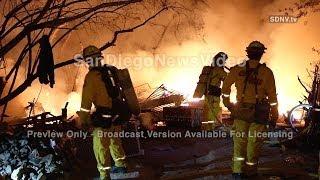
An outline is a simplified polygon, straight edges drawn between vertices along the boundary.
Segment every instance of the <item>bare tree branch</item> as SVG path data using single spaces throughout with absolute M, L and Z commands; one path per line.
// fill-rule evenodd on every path
M 0 0 L 0 4 L 4 3 L 3 13 L 9 16 L 0 16 L 2 25 L 0 28 L 0 39 L 2 43 L 2 47 L 0 47 L 0 57 L 5 56 L 13 60 L 13 67 L 10 67 L 9 73 L 5 79 L 12 84 L 7 83 L 6 89 L 9 93 L 2 95 L 0 101 L 0 106 L 6 105 L 10 101 L 26 90 L 40 75 L 36 71 L 39 60 L 39 50 L 38 41 L 42 34 L 48 35 L 52 41 L 53 48 L 63 46 L 63 40 L 67 37 L 73 37 L 72 33 L 80 30 L 90 33 L 94 33 L 96 29 L 103 28 L 107 31 L 111 31 L 113 37 L 101 45 L 100 50 L 104 50 L 115 45 L 121 35 L 132 32 L 146 25 L 162 13 L 166 11 L 169 18 L 158 19 L 159 22 L 154 22 L 154 24 L 167 24 L 160 26 L 149 25 L 153 28 L 165 27 L 160 35 L 160 39 L 156 40 L 156 45 L 150 48 L 158 47 L 167 32 L 173 32 L 177 33 L 181 29 L 186 30 L 180 25 L 194 25 L 195 5 L 191 3 L 180 3 L 180 0 L 163 0 L 159 1 L 155 0 L 148 1 L 138 0 L 121 0 L 107 1 L 85 0 L 44 0 L 40 1 L 34 0 L 23 0 L 24 6 L 20 7 L 14 1 L 2 2 Z M 26 79 L 15 86 L 17 77 L 18 71 L 22 64 L 26 66 L 27 75 Z M 72 59 L 64 61 L 59 61 L 54 67 L 56 69 L 78 62 L 76 60 Z M 20 54 L 13 52 L 21 48 Z M 65 60 L 66 53 L 60 58 Z
M 141 2 L 143 0 L 128 0 L 128 1 L 110 2 L 100 4 L 82 13 L 71 17 L 63 18 L 58 20 L 54 20 L 41 23 L 38 24 L 33 27 L 33 30 L 46 28 L 47 27 L 50 25 L 51 26 L 58 26 L 60 25 L 83 17 L 100 9 L 102 9 L 108 7 L 112 7 L 116 6 L 127 5 L 133 3 Z
M 33 26 L 40 21 L 42 17 L 46 12 L 49 8 L 53 0 L 47 0 L 47 2 L 43 8 L 42 11 L 36 19 L 31 23 L 27 25 L 26 26 L 19 34 L 5 45 L 0 49 L 0 56 L 3 56 L 14 47 L 25 37 L 33 30 Z
M 137 29 L 145 25 L 150 21 L 157 17 L 157 16 L 163 12 L 168 9 L 168 7 L 164 7 L 156 13 L 141 23 L 133 27 L 126 29 L 121 30 L 114 32 L 113 39 L 99 48 L 102 51 L 110 47 L 115 45 L 116 42 L 119 35 L 125 33 L 132 32 Z M 30 75 L 23 83 L 10 93 L 6 96 L 0 99 L 0 106 L 4 105 L 7 102 L 13 99 L 20 94 L 31 85 L 33 81 L 37 79 L 39 75 L 36 73 L 37 74 Z M 53 67 L 56 69 L 72 64 L 77 62 L 76 60 L 72 59 L 57 64 Z
M 10 18 L 11 18 L 20 10 L 31 2 L 33 0 L 28 0 L 26 1 L 25 1 L 18 6 L 17 6 L 10 11 L 5 17 L 6 18 L 4 22 L 4 23 L 1 24 L 0 36 L 1 36 L 3 32 L 4 32 L 8 22 L 9 22 Z
M 52 20 L 40 23 L 38 23 L 46 12 L 49 10 L 51 4 L 52 4 L 53 0 L 47 0 L 47 2 L 37 17 L 20 32 L 16 37 L 11 40 L 0 49 L 0 56 L 4 55 L 11 49 L 16 45 L 30 32 L 35 30 L 42 29 L 50 27 L 62 25 L 63 24 L 83 17 L 100 9 L 120 6 L 122 5 L 140 2 L 143 0 L 137 0 L 119 1 L 102 3 L 83 12 L 77 15 L 70 17 L 63 18 L 57 19 Z
M 142 23 L 131 28 L 123 30 L 116 31 L 114 34 L 113 39 L 101 47 L 100 50 L 102 51 L 108 48 L 109 47 L 114 46 L 116 41 L 117 41 L 118 35 L 125 33 L 132 32 L 136 29 L 141 27 L 148 23 L 148 22 L 156 17 L 161 13 L 166 10 L 168 10 L 168 7 L 165 7 L 163 8 L 155 14 L 147 19 Z

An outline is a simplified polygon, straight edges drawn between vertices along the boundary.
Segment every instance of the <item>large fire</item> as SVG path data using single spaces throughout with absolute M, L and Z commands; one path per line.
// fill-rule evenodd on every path
M 182 65 L 177 63 L 177 66 L 166 67 L 164 66 L 160 67 L 156 67 L 156 72 L 151 72 L 151 74 L 157 74 L 158 78 L 156 79 L 151 79 L 155 82 L 149 82 L 155 87 L 160 84 L 164 83 L 167 88 L 178 92 L 184 95 L 186 102 L 184 105 L 192 103 L 202 99 L 195 99 L 192 97 L 198 81 L 199 75 L 201 72 L 203 66 L 210 64 L 211 60 L 211 56 L 201 52 L 204 49 L 198 44 L 192 44 L 194 45 L 187 44 L 186 46 L 176 47 L 171 50 L 171 52 L 174 51 L 177 55 L 185 54 L 185 56 L 191 56 L 198 59 L 197 60 L 198 63 L 191 64 L 193 63 L 187 64 L 186 62 Z M 275 77 L 277 81 L 278 96 L 279 104 L 279 113 L 284 114 L 297 104 L 299 99 L 299 94 L 302 93 L 301 89 L 293 91 L 291 91 L 292 88 L 299 89 L 294 86 L 297 86 L 298 82 L 292 83 L 298 80 L 294 77 L 289 81 L 283 82 L 283 76 L 287 77 L 286 73 L 290 73 L 285 71 L 277 69 L 278 68 L 273 69 L 272 67 L 276 67 L 277 64 L 271 63 L 271 67 L 274 71 Z M 81 99 L 81 95 L 77 92 L 70 92 L 72 93 L 62 95 L 61 93 L 56 95 L 55 97 L 50 96 L 46 98 L 40 99 L 40 101 L 46 109 L 51 111 L 55 114 L 59 114 L 60 110 L 59 108 L 64 106 L 65 102 L 69 102 L 68 109 L 68 115 L 69 117 L 73 115 L 80 109 Z M 232 87 L 231 100 L 232 102 L 236 103 L 236 91 L 234 87 Z M 130 70 L 130 66 L 129 68 L 133 81 L 140 78 L 136 73 L 135 70 Z M 48 101 L 48 99 L 60 99 L 63 97 L 64 100 L 59 101 L 59 105 L 52 104 L 52 101 Z M 193 51 L 189 50 L 193 48 Z M 149 73 L 147 71 L 143 73 Z M 162 74 L 160 77 L 158 74 Z M 140 84 L 136 84 L 137 87 Z M 220 106 L 223 106 L 222 102 Z
M 187 65 L 179 70 L 178 63 L 176 68 L 164 68 L 161 79 L 169 89 L 172 89 L 177 91 L 184 95 L 187 104 L 190 102 L 199 101 L 199 99 L 195 99 L 192 97 L 198 81 L 199 76 L 201 72 L 203 66 L 210 65 L 212 56 L 202 51 L 208 49 L 208 47 L 201 45 L 197 43 L 187 43 L 187 45 L 183 45 L 179 47 L 175 47 L 170 50 L 169 53 L 173 51 L 177 54 L 183 54 L 187 56 L 195 57 L 197 59 L 197 63 Z M 299 72 L 293 74 L 295 76 L 290 77 L 290 81 L 284 80 L 283 76 L 284 77 L 288 78 L 288 74 L 292 74 L 294 73 L 289 70 L 278 69 L 279 63 L 271 63 L 270 64 L 268 60 L 267 64 L 274 72 L 275 77 L 276 81 L 279 105 L 279 114 L 286 114 L 293 107 L 298 104 L 299 99 L 303 89 L 299 87 L 298 82 L 295 75 Z M 231 66 L 240 62 L 240 61 L 245 59 L 245 55 L 244 57 L 236 59 L 230 59 L 226 66 Z M 232 86 L 231 101 L 236 104 L 236 90 L 234 86 Z M 292 87 L 296 89 L 295 91 L 291 91 Z M 281 66 L 285 66 L 283 63 Z M 220 106 L 223 106 L 222 102 Z
M 246 58 L 245 53 L 245 49 L 249 42 L 256 40 L 262 41 L 268 49 L 263 57 L 263 61 L 273 70 L 276 82 L 279 104 L 279 112 L 282 114 L 288 111 L 303 99 L 304 91 L 297 81 L 297 74 L 306 82 L 310 82 L 306 69 L 310 68 L 309 64 L 318 59 L 318 55 L 312 52 L 312 48 L 319 44 L 319 31 L 316 27 L 319 22 L 320 13 L 316 13 L 300 19 L 297 23 L 291 24 L 273 24 L 268 22 L 267 19 L 271 14 L 276 14 L 275 10 L 281 9 L 282 6 L 287 7 L 284 3 L 278 1 L 271 4 L 275 6 L 262 6 L 256 10 L 246 11 L 252 7 L 249 2 L 235 5 L 233 2 L 219 3 L 214 4 L 215 8 L 212 12 L 211 10 L 204 13 L 204 34 L 200 40 L 191 35 L 186 39 L 177 40 L 171 36 L 165 37 L 160 46 L 153 52 L 139 48 L 133 48 L 134 52 L 127 49 L 119 51 L 108 50 L 105 54 L 113 53 L 117 55 L 120 54 L 129 57 L 127 60 L 120 60 L 116 59 L 111 63 L 120 68 L 129 68 L 135 87 L 148 82 L 153 89 L 164 83 L 169 89 L 175 90 L 183 94 L 188 101 L 193 101 L 192 96 L 203 66 L 210 65 L 213 55 L 220 51 L 225 51 L 229 56 L 227 66 L 231 67 Z M 80 95 L 76 93 L 69 94 L 69 90 L 63 97 L 64 101 L 58 102 L 59 106 L 45 100 L 41 103 L 48 107 L 54 107 L 56 112 L 60 112 L 59 107 L 64 105 L 65 100 L 70 101 L 69 110 L 70 113 L 77 111 L 80 105 Z M 145 39 L 135 36 L 118 43 L 116 49 L 129 44 L 136 45 L 138 39 Z M 236 102 L 235 94 L 237 93 L 234 88 L 231 95 L 231 101 Z M 156 59 L 156 55 L 164 56 L 164 61 Z M 148 59 L 145 62 L 137 61 L 142 58 Z M 142 30 L 143 37 L 147 32 Z M 66 80 L 61 80 L 56 83 L 62 83 Z M 243 13 L 239 13 L 242 7 Z
M 156 87 L 158 85 L 164 83 L 167 88 L 178 92 L 184 95 L 186 100 L 186 104 L 201 100 L 202 99 L 195 99 L 192 97 L 198 81 L 199 75 L 201 73 L 202 67 L 206 65 L 210 65 L 212 56 L 207 51 L 209 50 L 204 51 L 204 49 L 208 49 L 208 47 L 203 47 L 203 45 L 196 43 L 185 43 L 187 44 L 177 47 L 172 47 L 166 50 L 167 52 L 167 57 L 174 57 L 176 61 L 174 65 L 155 67 L 157 72 L 150 72 L 151 76 L 155 74 L 159 77 L 156 79 L 151 79 L 155 82 L 147 82 Z M 284 115 L 288 111 L 298 103 L 297 93 L 303 93 L 298 90 L 293 92 L 289 90 L 299 83 L 289 84 L 297 81 L 295 77 L 286 83 L 280 82 L 283 78 L 280 76 L 286 76 L 285 74 L 290 72 L 281 71 L 277 68 L 273 69 L 272 67 L 270 68 L 274 70 L 275 77 L 277 81 L 278 96 L 279 104 L 279 112 Z M 79 93 L 73 92 L 67 96 L 67 101 L 70 102 L 69 106 L 69 110 L 70 114 L 73 114 L 80 109 L 81 97 Z M 231 100 L 234 103 L 236 103 L 236 92 L 235 87 L 232 87 Z M 130 70 L 130 67 L 128 67 L 132 74 L 133 82 L 140 78 L 139 76 L 134 76 L 136 69 Z M 192 57 L 194 61 L 187 58 L 181 59 L 180 56 L 187 57 Z M 275 67 L 278 64 L 270 63 L 271 66 Z M 228 64 L 234 64 L 237 62 L 231 62 Z M 148 70 L 146 70 L 144 73 L 148 73 Z M 220 106 L 223 106 L 222 102 Z M 136 84 L 137 86 L 140 84 Z

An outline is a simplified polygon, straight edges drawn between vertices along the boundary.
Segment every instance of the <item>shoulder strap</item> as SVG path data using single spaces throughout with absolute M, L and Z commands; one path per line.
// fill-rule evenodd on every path
M 117 98 L 120 94 L 120 93 L 117 76 L 116 73 L 117 68 L 113 66 L 108 66 L 104 65 L 103 67 L 100 67 L 96 69 L 101 72 L 101 76 L 102 80 L 104 83 L 108 94 L 112 99 Z
M 241 102 L 243 102 L 245 95 L 246 90 L 247 88 L 248 80 L 252 73 L 255 73 L 256 82 L 255 83 L 255 90 L 256 96 L 255 94 L 256 99 L 256 103 L 258 103 L 258 90 L 257 85 L 258 87 L 257 79 L 258 71 L 261 66 L 260 62 L 257 67 L 253 70 L 250 70 L 249 65 L 248 61 L 247 63 L 246 61 L 246 76 L 244 82 L 244 88 L 242 93 Z
M 241 99 L 241 102 L 243 102 L 247 86 L 248 80 L 248 79 L 251 74 L 249 71 L 249 65 L 247 61 L 245 65 L 246 66 L 245 69 L 246 67 L 245 72 L 246 74 L 244 82 L 244 86 Z
M 258 78 L 259 68 L 263 65 L 259 63 L 254 72 L 255 76 L 255 92 L 256 96 L 255 94 L 256 102 L 257 105 L 259 101 L 258 92 Z
M 214 70 L 214 68 L 211 67 L 209 74 L 209 76 L 208 80 L 206 84 L 206 89 L 208 90 L 210 84 L 212 80 L 213 79 L 219 75 L 217 73 L 215 76 L 211 77 L 214 72 L 213 68 Z

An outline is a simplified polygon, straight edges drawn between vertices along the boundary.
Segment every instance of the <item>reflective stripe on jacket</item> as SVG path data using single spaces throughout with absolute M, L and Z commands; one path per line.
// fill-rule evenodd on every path
M 112 100 L 109 96 L 106 89 L 104 82 L 102 81 L 101 74 L 99 71 L 95 70 L 90 70 L 87 74 L 84 81 L 82 94 L 81 109 L 79 115 L 82 122 L 87 123 L 89 117 L 88 115 L 91 109 L 92 104 L 94 104 L 96 108 L 97 107 L 104 107 L 111 108 L 112 104 Z

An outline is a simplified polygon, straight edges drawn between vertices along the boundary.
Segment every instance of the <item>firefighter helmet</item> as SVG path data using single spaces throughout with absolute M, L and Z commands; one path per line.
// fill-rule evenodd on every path
M 246 51 L 263 51 L 267 49 L 261 42 L 257 41 L 252 41 L 246 49 L 248 50 Z
M 97 57 L 102 56 L 102 52 L 95 46 L 91 45 L 83 49 L 83 56 L 84 58 L 93 57 Z
M 246 49 L 247 55 L 248 58 L 251 59 L 257 60 L 261 61 L 259 60 L 263 57 L 262 56 L 267 48 L 260 42 L 258 41 L 252 41 Z
M 225 66 L 226 60 L 228 59 L 228 55 L 227 54 L 223 52 L 218 52 L 220 53 L 217 53 L 214 57 L 211 65 L 213 66 L 217 66 L 221 67 Z
M 226 60 L 228 59 L 228 55 L 227 54 L 223 52 L 218 52 L 220 53 L 217 53 L 214 57 L 215 60 L 219 58 L 223 58 L 221 59 Z

